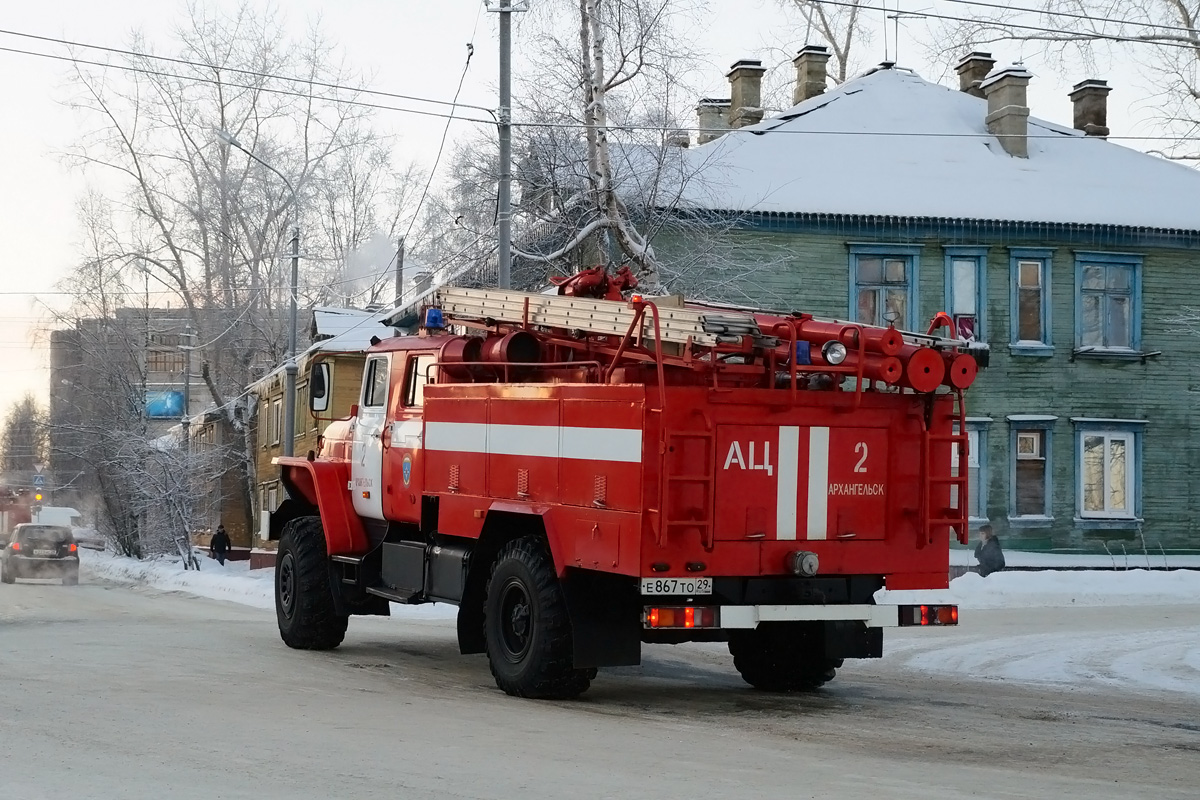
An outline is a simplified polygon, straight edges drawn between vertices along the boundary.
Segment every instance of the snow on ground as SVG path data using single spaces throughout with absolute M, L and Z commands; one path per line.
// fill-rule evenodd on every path
M 951 580 L 949 589 L 932 591 L 881 591 L 875 596 L 879 603 L 957 603 L 961 608 L 982 609 L 988 608 L 1066 606 L 1108 606 L 1200 604 L 1200 571 L 1194 570 L 1134 570 L 1096 570 L 1072 571 L 1045 570 L 1041 571 L 1003 571 L 984 578 L 973 572 Z
M 1047 553 L 1043 552 L 1027 552 L 1004 550 L 1006 565 L 1010 567 L 1073 568 L 1085 567 L 1122 570 L 1133 569 L 1179 569 L 1183 568 L 1200 569 L 1200 555 L 1168 555 L 1160 552 L 1135 550 L 1125 553 L 1117 552 L 1112 555 Z M 951 566 L 977 566 L 973 553 L 973 549 L 952 549 L 950 553 Z
M 206 598 L 223 600 L 265 609 L 274 609 L 274 569 L 249 570 L 249 561 L 227 561 L 224 566 L 209 558 L 201 557 L 201 570 L 184 570 L 178 557 L 163 557 L 142 561 L 112 554 L 80 550 L 81 562 L 86 574 L 120 583 L 142 585 L 165 591 L 179 591 Z M 453 619 L 458 609 L 444 604 L 431 604 L 412 606 L 392 604 L 392 614 L 408 618 Z
M 1200 570 L 1005 571 L 984 578 L 973 573 L 954 579 L 949 589 L 933 591 L 880 591 L 876 600 L 881 603 L 953 602 L 964 609 L 958 629 L 902 629 L 888 633 L 884 661 L 927 674 L 981 678 L 1089 690 L 1118 689 L 1179 692 L 1200 697 Z M 224 567 L 205 557 L 200 571 L 184 571 L 176 557 L 139 561 L 106 553 L 80 551 L 86 576 L 169 591 L 176 591 L 272 610 L 274 569 L 249 570 L 247 562 L 228 562 Z M 988 609 L 1079 607 L 1080 616 L 1070 629 L 1037 630 L 1035 614 L 1028 623 L 1010 620 L 998 628 L 974 615 L 996 613 Z M 1130 606 L 1162 608 L 1152 612 L 1157 623 L 1132 630 L 1112 628 L 1097 607 L 1113 608 L 1113 615 Z M 392 614 L 409 619 L 451 620 L 456 613 L 455 607 L 439 604 L 409 607 L 393 604 Z M 1065 566 L 1080 566 L 1081 556 L 1049 556 L 1009 552 L 1005 555 L 1010 564 L 1056 558 Z

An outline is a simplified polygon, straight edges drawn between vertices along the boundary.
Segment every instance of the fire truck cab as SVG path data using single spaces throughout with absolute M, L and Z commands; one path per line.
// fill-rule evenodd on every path
M 277 459 L 289 497 L 270 522 L 279 540 L 275 599 L 281 637 L 291 647 L 326 650 L 340 644 L 352 614 L 390 614 L 390 603 L 457 603 L 460 651 L 487 654 L 498 687 L 515 696 L 562 698 L 584 692 L 600 667 L 637 664 L 645 642 L 727 641 L 739 673 L 753 686 L 769 690 L 813 689 L 832 678 L 844 659 L 880 657 L 884 627 L 957 624 L 954 606 L 880 606 L 873 598 L 879 588 L 945 588 L 950 535 L 967 540 L 966 478 L 956 470 L 966 446 L 963 392 L 974 378 L 980 351 L 967 341 L 787 315 L 619 299 L 605 286 L 599 296 L 549 296 L 497 290 L 442 289 L 425 313 L 421 335 L 381 339 L 367 354 L 359 403 L 349 419 L 330 422 L 317 453 Z

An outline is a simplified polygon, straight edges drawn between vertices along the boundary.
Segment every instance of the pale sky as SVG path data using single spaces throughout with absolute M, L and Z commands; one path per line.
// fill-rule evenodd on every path
M 69 64 L 0 51 L 0 235 L 0 415 L 27 390 L 47 403 L 48 359 L 45 334 L 46 308 L 65 306 L 65 299 L 54 291 L 81 251 L 74 207 L 88 185 L 84 176 L 64 165 L 60 155 L 75 138 L 81 122 L 60 103 L 69 96 Z M 290 0 L 281 4 L 290 28 L 299 32 L 319 17 L 327 37 L 342 47 L 350 64 L 375 76 L 370 88 L 449 100 L 453 94 L 473 29 L 476 53 L 460 100 L 488 107 L 496 106 L 496 15 L 483 12 L 481 0 Z M 186 8 L 182 0 L 46 0 L 36 3 L 5 2 L 0 13 L 0 28 L 116 47 L 127 46 L 131 29 L 140 28 L 159 44 L 159 52 L 170 52 L 165 33 Z M 704 26 L 695 45 L 709 55 L 711 64 L 697 96 L 729 96 L 724 74 L 735 59 L 750 57 L 771 59 L 770 49 L 782 43 L 793 53 L 803 43 L 804 33 L 781 12 L 777 0 L 709 0 L 711 24 Z M 1108 78 L 1116 88 L 1110 98 L 1110 125 L 1116 133 L 1129 130 L 1149 112 L 1138 104 L 1132 76 L 1104 74 L 1062 76 L 1035 66 L 1029 101 L 1034 115 L 1070 126 L 1071 106 L 1066 97 L 1071 83 L 1089 77 Z M 381 129 L 397 134 L 397 162 L 433 162 L 441 132 L 441 120 L 383 111 L 377 121 Z M 65 48 L 0 34 L 0 47 L 66 54 Z M 920 54 L 901 30 L 900 63 L 936 80 L 915 57 Z M 860 57 L 866 64 L 884 60 L 883 37 L 878 36 Z M 1022 54 L 996 47 L 993 54 L 1002 64 L 1019 59 Z M 938 7 L 933 1 L 899 0 L 902 9 Z M 230 0 L 209 0 L 209 5 L 232 7 Z M 248 0 L 251 6 L 267 5 L 263 0 Z

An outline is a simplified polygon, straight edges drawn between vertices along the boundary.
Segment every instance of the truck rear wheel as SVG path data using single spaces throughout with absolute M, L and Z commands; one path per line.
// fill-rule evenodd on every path
M 329 563 L 325 538 L 319 517 L 309 516 L 295 519 L 287 523 L 280 540 L 275 581 L 275 594 L 278 626 L 282 640 L 290 647 L 298 649 L 325 650 L 336 648 L 343 641 L 349 617 L 337 613 L 330 581 Z
M 745 681 L 757 689 L 776 692 L 814 690 L 835 677 L 836 669 L 842 665 L 842 659 L 827 659 L 824 654 L 824 632 L 822 623 L 763 623 L 753 630 L 730 631 L 729 649 L 734 658 L 735 666 Z
M 563 699 L 576 697 L 588 688 L 596 669 L 574 669 L 572 631 L 564 596 L 556 574 L 552 558 L 541 540 L 532 536 L 515 540 L 504 546 L 498 554 L 487 585 L 484 613 L 486 648 L 492 673 L 499 688 L 511 695 L 531 698 Z

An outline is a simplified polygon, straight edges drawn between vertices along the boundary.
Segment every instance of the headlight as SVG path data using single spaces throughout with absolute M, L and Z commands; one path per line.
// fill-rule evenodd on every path
M 829 341 L 822 347 L 822 355 L 825 361 L 831 365 L 839 365 L 844 362 L 847 356 L 847 348 L 841 342 L 835 341 Z

